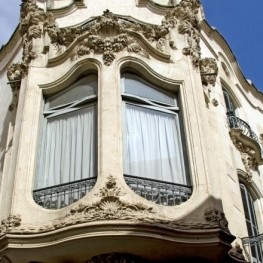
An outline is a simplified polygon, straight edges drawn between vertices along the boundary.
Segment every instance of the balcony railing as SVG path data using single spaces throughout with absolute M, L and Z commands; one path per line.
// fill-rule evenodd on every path
M 233 112 L 228 112 L 227 114 L 228 124 L 230 129 L 238 129 L 242 131 L 242 134 L 246 136 L 255 141 L 258 145 L 260 149 L 260 154 L 262 158 L 263 156 L 263 150 L 259 142 L 258 136 L 256 134 L 251 128 L 249 124 L 234 115 Z
M 259 235 L 248 237 L 242 238 L 242 242 L 245 249 L 245 251 L 248 255 L 250 259 L 251 263 L 263 263 L 263 234 L 259 234 Z
M 139 177 L 128 175 L 124 175 L 125 180 L 129 187 L 136 193 L 142 197 L 146 199 L 165 206 L 171 206 L 178 205 L 188 200 L 192 193 L 192 187 L 190 186 L 173 183 L 162 181 L 151 179 L 147 179 Z
M 33 191 L 33 197 L 36 203 L 41 206 L 48 209 L 59 209 L 67 206 L 77 201 L 88 193 L 94 186 L 96 182 L 96 177 L 91 177 L 93 178 L 84 179 L 76 181 L 58 185 L 39 189 Z

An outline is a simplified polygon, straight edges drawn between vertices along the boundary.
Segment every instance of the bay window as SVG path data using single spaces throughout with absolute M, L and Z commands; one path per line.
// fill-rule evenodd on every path
M 176 205 L 188 199 L 191 192 L 189 185 L 189 181 L 185 155 L 180 116 L 177 95 L 161 89 L 155 85 L 132 73 L 124 73 L 122 76 L 122 82 L 124 110 L 123 146 L 124 150 L 124 172 L 126 181 L 133 190 L 140 195 L 152 201 L 165 205 Z
M 93 187 L 97 173 L 96 168 L 96 111 L 97 89 L 97 74 L 90 74 L 81 78 L 67 88 L 50 97 L 45 99 L 45 105 L 43 113 L 43 121 L 41 138 L 37 169 L 37 174 L 35 183 L 34 198 L 37 203 L 45 208 L 56 209 L 66 206 L 76 201 L 82 197 Z

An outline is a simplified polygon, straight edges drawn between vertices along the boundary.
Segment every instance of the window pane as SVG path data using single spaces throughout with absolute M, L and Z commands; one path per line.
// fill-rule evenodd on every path
M 125 93 L 126 93 L 146 98 L 174 106 L 178 106 L 176 104 L 175 96 L 166 92 L 162 91 L 160 91 L 157 87 L 141 78 L 137 76 L 130 73 L 126 73 L 122 75 L 124 79 L 125 83 L 124 82 L 125 89 Z
M 126 128 L 125 153 L 125 174 L 177 183 L 182 184 L 187 184 L 186 179 L 184 164 L 180 138 L 180 133 L 177 115 L 170 114 L 134 105 L 126 104 Z
M 38 178 L 36 181 L 36 189 L 74 181 L 95 176 L 95 151 L 94 110 L 94 106 L 90 106 L 79 110 L 51 118 L 45 120 L 46 124 L 43 133 L 41 147 L 40 158 L 38 170 Z
M 97 75 L 95 74 L 91 74 L 82 78 L 66 89 L 50 97 L 46 100 L 46 109 L 52 108 L 82 99 L 88 96 L 97 94 Z

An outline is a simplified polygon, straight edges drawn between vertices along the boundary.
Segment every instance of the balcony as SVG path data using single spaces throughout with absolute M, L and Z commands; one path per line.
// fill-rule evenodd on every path
M 242 238 L 242 242 L 244 247 L 245 252 L 249 258 L 250 262 L 253 263 L 263 263 L 263 234 L 259 234 L 259 235 L 248 237 Z
M 173 183 L 168 182 L 145 178 L 137 177 L 129 175 L 124 175 L 125 180 L 128 185 L 135 193 L 148 200 L 164 206 L 173 206 L 178 205 L 186 201 L 190 198 L 192 191 L 192 187 L 190 186 Z
M 96 177 L 91 177 L 93 178 L 84 179 L 76 181 L 58 185 L 53 186 L 39 189 L 33 191 L 33 198 L 36 203 L 41 206 L 48 209 L 59 209 L 67 206 L 77 201 L 81 198 L 85 196 L 94 186 L 96 182 Z
M 249 157 L 249 163 L 250 169 L 252 166 L 255 170 L 256 169 L 258 165 L 262 165 L 263 163 L 263 151 L 259 142 L 258 136 L 256 134 L 251 128 L 250 125 L 241 119 L 237 117 L 231 112 L 230 111 L 227 115 L 228 125 L 230 129 L 230 135 L 233 142 L 237 148 L 240 152 L 248 155 Z

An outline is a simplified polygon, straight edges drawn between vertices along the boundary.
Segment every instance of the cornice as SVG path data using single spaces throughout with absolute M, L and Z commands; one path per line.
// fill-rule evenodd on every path
M 236 76 L 242 86 L 245 90 L 246 92 L 250 91 L 253 95 L 254 97 L 258 99 L 263 103 L 263 93 L 258 90 L 253 83 L 251 85 L 245 77 L 238 64 L 237 60 L 230 47 L 224 38 L 219 32 L 217 29 L 211 27 L 205 19 L 203 20 L 202 20 L 200 24 L 201 32 L 204 31 L 207 35 L 209 37 L 213 38 L 216 42 L 222 49 L 230 62 Z
M 7 70 L 8 67 L 12 62 L 17 54 L 17 53 L 22 47 L 22 39 L 19 33 L 19 24 L 16 29 L 12 35 L 7 43 L 1 47 L 0 52 L 0 74 Z
M 84 1 L 85 0 L 77 0 L 79 1 L 73 0 L 70 4 L 64 7 L 58 8 L 47 8 L 47 10 L 48 12 L 53 14 L 55 18 L 59 18 L 65 16 L 66 16 L 72 13 L 76 10 L 81 8 L 85 8 L 86 7 Z

